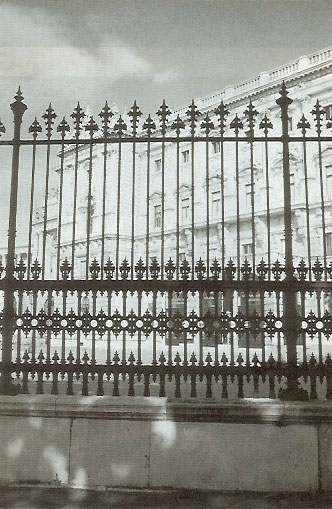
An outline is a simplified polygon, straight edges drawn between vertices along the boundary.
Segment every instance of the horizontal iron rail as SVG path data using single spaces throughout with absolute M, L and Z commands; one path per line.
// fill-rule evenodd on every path
M 102 137 L 94 139 L 72 138 L 64 140 L 65 145 L 82 145 L 101 144 L 105 143 L 110 144 L 127 143 L 131 143 L 135 140 L 136 143 L 147 143 L 149 140 L 151 143 L 174 142 L 201 142 L 212 141 L 235 142 L 235 141 L 248 143 L 249 141 L 256 142 L 263 142 L 267 141 L 272 142 L 280 142 L 283 140 L 283 136 L 256 136 L 252 137 L 246 136 L 233 137 L 225 136 L 208 136 L 210 137 L 202 136 L 187 136 L 179 137 L 175 136 L 157 137 L 126 137 L 123 136 L 119 137 Z M 315 136 L 306 136 L 304 139 L 303 136 L 288 136 L 288 140 L 290 143 L 295 142 L 317 142 L 318 138 L 322 142 L 332 142 L 332 136 L 319 136 L 321 137 Z M 40 139 L 32 140 L 24 139 L 20 141 L 20 145 L 61 145 L 63 141 L 62 139 Z M 13 140 L 0 140 L 0 145 L 11 146 L 14 144 Z
M 62 281 L 50 280 L 8 280 L 4 278 L 0 282 L 0 290 L 4 290 L 8 288 L 20 291 L 42 290 L 65 291 L 83 290 L 102 291 L 172 291 L 176 292 L 205 291 L 243 290 L 248 291 L 254 291 L 263 290 L 267 292 L 281 291 L 287 289 L 295 291 L 317 291 L 321 290 L 332 291 L 332 281 L 317 281 L 283 280 L 279 281 L 265 280 L 245 281 L 241 280 L 225 281 L 210 279 L 198 280 L 143 280 L 77 280 L 79 279 Z

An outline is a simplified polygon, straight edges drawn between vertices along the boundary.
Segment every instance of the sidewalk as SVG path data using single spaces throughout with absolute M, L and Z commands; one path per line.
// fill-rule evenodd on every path
M 304 494 L 269 494 L 235 493 L 224 494 L 209 492 L 199 492 L 187 491 L 183 492 L 162 490 L 157 491 L 141 490 L 125 490 L 91 491 L 57 488 L 21 487 L 2 487 L 0 489 L 0 508 L 11 509 L 120 509 L 143 509 L 147 508 L 156 509 L 272 509 L 332 509 L 332 495 Z

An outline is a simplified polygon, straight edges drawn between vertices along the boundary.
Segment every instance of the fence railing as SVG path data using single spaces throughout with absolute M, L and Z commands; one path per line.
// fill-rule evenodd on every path
M 20 89 L 11 105 L 14 116 L 14 139 L 0 139 L 0 151 L 12 146 L 8 242 L 0 267 L 3 310 L 0 317 L 2 334 L 1 389 L 6 395 L 29 391 L 74 394 L 135 394 L 183 397 L 227 397 L 263 396 L 287 399 L 331 398 L 332 368 L 328 341 L 332 331 L 332 226 L 329 167 L 324 160 L 325 148 L 331 145 L 330 123 L 323 120 L 325 112 L 318 100 L 311 113 L 311 125 L 304 115 L 298 119 L 296 136 L 289 136 L 288 107 L 292 101 L 283 83 L 278 101 L 281 123 L 274 126 L 266 115 L 257 112 L 251 101 L 244 113 L 231 118 L 223 101 L 212 113 L 201 115 L 193 101 L 186 115 L 168 123 L 170 112 L 164 101 L 158 112 L 159 127 L 151 116 L 140 123 L 141 113 L 135 101 L 126 119 L 114 119 L 107 102 L 100 114 L 101 128 L 92 117 L 85 121 L 85 113 L 79 104 L 72 115 L 74 136 L 70 138 L 70 127 L 65 117 L 55 129 L 56 114 L 50 105 L 45 114 L 45 138 L 37 118 L 29 128 L 31 139 L 21 137 L 22 118 L 26 109 Z M 20 238 L 20 258 L 16 253 L 16 237 Z M 25 181 L 19 173 L 19 164 L 25 169 Z M 30 166 L 28 194 L 26 170 Z

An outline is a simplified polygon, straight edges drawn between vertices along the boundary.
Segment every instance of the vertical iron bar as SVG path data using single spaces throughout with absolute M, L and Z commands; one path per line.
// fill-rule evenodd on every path
M 269 164 L 268 141 L 268 132 L 266 129 L 265 134 L 264 146 L 265 148 L 265 169 L 266 191 L 266 206 L 267 208 L 266 213 L 267 235 L 267 252 L 268 275 L 269 281 L 271 276 L 271 229 L 270 206 L 270 191 L 269 186 L 270 188 L 269 175 Z
M 276 101 L 281 110 L 282 134 L 281 138 L 283 150 L 283 178 L 284 200 L 285 251 L 285 279 L 289 285 L 283 292 L 284 331 L 287 348 L 287 389 L 280 391 L 280 398 L 286 400 L 304 400 L 308 399 L 308 393 L 299 387 L 297 372 L 297 336 L 298 338 L 297 325 L 296 292 L 291 288 L 291 284 L 294 278 L 292 236 L 292 214 L 291 199 L 290 176 L 289 151 L 288 116 L 288 107 L 293 101 L 288 96 L 288 92 L 283 81 L 280 93 L 280 97 Z
M 240 250 L 240 200 L 239 177 L 239 148 L 238 135 L 238 131 L 236 131 L 235 151 L 236 151 L 235 157 L 236 171 L 235 178 L 236 176 L 236 220 L 237 242 L 237 273 L 239 279 L 240 277 L 240 267 L 241 263 L 240 258 L 241 251 Z
M 131 279 L 135 278 L 134 277 L 134 261 L 135 263 L 134 257 L 135 235 L 135 197 L 136 175 L 136 128 L 133 133 L 132 164 L 132 188 L 131 211 L 131 267 Z
M 256 239 L 255 228 L 255 193 L 254 170 L 254 162 L 253 143 L 253 139 L 254 133 L 252 128 L 250 131 L 250 177 L 251 183 L 250 181 L 251 187 L 251 227 L 252 249 L 252 266 L 253 270 L 252 272 L 254 281 L 256 277 L 256 248 L 255 243 Z
M 79 137 L 79 133 L 80 132 L 76 131 L 75 155 L 74 172 L 74 180 L 73 203 L 73 218 L 72 223 L 73 221 L 72 234 L 72 250 L 71 265 L 72 269 L 71 274 L 71 279 L 73 280 L 75 276 L 75 253 L 76 231 L 76 226 L 77 204 L 78 180 L 78 161 L 79 147 L 78 143 Z
M 208 130 L 206 130 L 206 224 L 207 244 L 206 249 L 207 257 L 206 261 L 207 273 L 207 279 L 209 279 L 210 267 L 210 211 L 209 204 L 210 198 L 209 193 L 210 195 L 209 178 L 210 180 L 209 171 L 209 149 Z
M 305 186 L 305 190 L 306 212 L 306 222 L 307 244 L 307 249 L 309 276 L 309 281 L 313 280 L 312 279 L 311 262 L 311 252 L 310 229 L 310 216 L 309 199 L 308 182 L 307 159 L 306 143 L 305 136 L 305 131 L 303 134 L 303 162 L 304 166 Z
M 221 253 L 221 262 L 222 274 L 224 274 L 225 262 L 225 187 L 224 164 L 224 149 L 223 132 L 221 133 L 220 150 L 220 160 L 221 182 L 221 204 L 222 208 L 221 213 L 221 248 L 222 246 Z
M 191 220 L 192 218 L 191 225 L 191 235 L 192 245 L 191 247 L 192 251 L 191 255 L 192 263 L 191 271 L 192 275 L 192 280 L 196 279 L 195 278 L 195 236 L 194 238 L 195 232 L 195 178 L 194 155 L 195 144 L 194 135 L 194 130 L 192 130 L 191 153 L 191 173 L 192 195 L 192 209 Z
M 35 177 L 36 155 L 36 142 L 37 134 L 35 131 L 33 138 L 33 142 L 32 165 L 31 179 L 30 188 L 30 202 L 29 225 L 28 247 L 27 270 L 27 279 L 30 280 L 30 272 L 31 262 L 32 252 L 31 254 L 32 246 L 32 225 L 33 221 L 34 199 L 34 189 Z
M 93 145 L 92 136 L 90 140 L 89 153 L 89 159 L 88 182 L 88 195 L 87 216 L 87 220 L 86 227 L 87 231 L 86 250 L 86 258 L 85 277 L 87 281 L 89 278 L 89 273 L 90 259 L 89 261 L 90 253 L 90 246 L 91 224 L 91 210 L 92 194 L 91 196 L 92 188 L 92 167 Z
M 105 237 L 106 203 L 106 195 L 107 173 L 107 142 L 106 137 L 107 129 L 104 134 L 105 138 L 104 146 L 103 163 L 103 180 L 102 203 L 102 211 L 101 246 L 101 279 L 105 278 L 104 277 L 104 270 L 105 248 Z
M 121 131 L 119 131 L 118 157 L 118 161 L 117 184 L 117 212 L 116 235 L 116 279 L 119 280 L 119 254 L 120 232 L 120 215 L 121 207 L 120 209 L 121 189 L 121 148 L 122 150 L 121 143 L 122 143 L 121 139 L 122 135 Z
M 146 260 L 146 279 L 150 278 L 149 277 L 149 247 L 150 225 L 150 170 L 151 150 L 150 131 L 148 131 L 147 152 L 147 162 L 146 185 L 147 194 L 146 203 L 146 252 L 145 256 Z
M 164 262 L 165 240 L 165 138 L 165 129 L 162 132 L 162 151 L 161 156 L 162 160 L 161 165 L 161 170 L 162 174 L 161 176 L 162 180 L 161 185 L 162 200 L 161 207 L 161 281 L 164 277 Z
M 322 157 L 321 138 L 320 129 L 318 129 L 318 155 L 319 163 L 320 185 L 321 208 L 322 224 L 323 250 L 323 259 L 324 269 L 325 281 L 327 281 L 327 256 L 326 235 L 326 231 L 325 208 L 324 191 L 323 178 L 324 180 L 323 173 Z
M 50 147 L 51 149 L 50 140 L 50 134 L 48 134 L 47 152 L 46 161 L 46 170 L 45 185 L 44 208 L 43 232 L 42 255 L 42 280 L 45 279 L 45 273 L 46 253 L 46 249 L 47 227 L 48 205 L 49 182 L 50 166 Z
M 177 132 L 176 153 L 176 279 L 179 280 L 179 273 L 180 255 L 179 250 L 180 252 L 180 195 L 179 197 L 180 191 L 180 148 L 179 135 L 179 131 Z
M 63 190 L 63 184 L 64 162 L 64 133 L 62 136 L 61 148 L 60 161 L 60 181 L 59 190 L 58 221 L 57 244 L 57 260 L 56 275 L 56 279 L 59 280 L 60 272 L 60 262 L 61 264 L 60 255 L 61 232 L 62 220 L 62 212 Z
M 14 116 L 14 129 L 12 162 L 9 215 L 7 255 L 4 295 L 3 318 L 2 345 L 2 358 L 1 356 L 2 369 L 0 385 L 0 392 L 4 394 L 11 394 L 15 393 L 15 388 L 12 383 L 11 378 L 12 346 L 13 331 L 15 326 L 14 299 L 14 292 L 12 284 L 14 279 L 15 263 L 16 228 L 17 214 L 18 183 L 19 165 L 19 157 L 21 141 L 20 138 L 22 118 L 27 107 L 23 102 L 23 98 L 19 87 L 15 100 L 10 106 Z

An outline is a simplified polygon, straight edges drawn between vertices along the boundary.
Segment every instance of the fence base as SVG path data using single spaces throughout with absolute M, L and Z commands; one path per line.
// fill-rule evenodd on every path
M 296 388 L 290 387 L 292 388 L 280 389 L 280 390 L 278 395 L 280 400 L 283 401 L 309 401 L 309 395 L 307 391 L 303 389 L 298 387 Z

